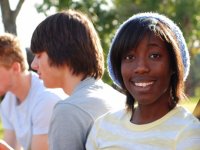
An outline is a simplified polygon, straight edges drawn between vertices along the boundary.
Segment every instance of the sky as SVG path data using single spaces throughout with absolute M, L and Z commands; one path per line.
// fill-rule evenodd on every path
M 17 26 L 17 33 L 20 40 L 21 40 L 21 45 L 22 43 L 25 47 L 29 47 L 30 46 L 30 42 L 32 34 L 37 25 L 45 18 L 44 14 L 41 13 L 39 14 L 36 9 L 34 5 L 37 3 L 41 2 L 41 0 L 25 0 L 18 15 L 16 22 Z M 2 23 L 2 19 L 0 15 L 0 33 L 4 33 L 4 28 Z M 11 9 L 15 8 L 16 6 L 16 0 L 10 0 Z

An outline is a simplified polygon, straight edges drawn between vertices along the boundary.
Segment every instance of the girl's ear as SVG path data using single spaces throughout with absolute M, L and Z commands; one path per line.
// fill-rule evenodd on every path
M 21 72 L 21 67 L 19 62 L 15 62 L 13 63 L 11 69 L 12 67 L 13 72 L 17 72 L 17 73 Z

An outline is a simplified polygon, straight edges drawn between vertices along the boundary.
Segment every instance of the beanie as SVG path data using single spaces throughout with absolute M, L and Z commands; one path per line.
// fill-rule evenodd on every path
M 170 28 L 175 35 L 177 39 L 178 44 L 181 54 L 183 64 L 184 68 L 184 81 L 185 81 L 189 73 L 190 65 L 190 58 L 189 53 L 185 40 L 181 31 L 177 25 L 171 20 L 165 16 L 157 13 L 149 12 L 143 12 L 145 13 L 141 13 L 134 15 L 127 20 L 123 23 L 121 24 L 116 33 L 112 41 L 108 55 L 107 64 L 108 62 L 108 71 L 111 78 L 116 85 L 121 86 L 120 83 L 116 77 L 116 76 L 113 71 L 112 64 L 111 66 L 110 54 L 112 53 L 111 50 L 112 46 L 115 41 L 116 38 L 118 34 L 125 25 L 132 21 L 136 19 L 145 18 L 152 18 L 156 19 L 165 24 Z

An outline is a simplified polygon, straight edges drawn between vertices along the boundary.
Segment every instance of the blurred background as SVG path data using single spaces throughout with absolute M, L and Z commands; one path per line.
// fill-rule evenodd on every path
M 176 22 L 181 29 L 186 40 L 189 50 L 191 57 L 191 67 L 189 76 L 186 83 L 185 91 L 191 102 L 184 103 L 192 112 L 200 96 L 200 28 L 200 0 L 30 0 L 0 0 L 0 15 L 0 33 L 7 32 L 13 33 L 17 35 L 21 40 L 26 50 L 29 50 L 30 41 L 32 33 L 37 25 L 47 16 L 64 9 L 77 9 L 87 14 L 94 24 L 97 31 L 101 39 L 102 45 L 104 49 L 105 59 L 106 60 L 110 44 L 113 36 L 116 30 L 122 22 L 131 16 L 136 13 L 141 12 L 151 11 L 161 13 L 167 16 Z M 112 82 L 108 74 L 106 69 L 103 79 L 107 83 L 112 85 Z M 32 58 L 30 51 L 28 51 L 29 61 L 30 63 Z

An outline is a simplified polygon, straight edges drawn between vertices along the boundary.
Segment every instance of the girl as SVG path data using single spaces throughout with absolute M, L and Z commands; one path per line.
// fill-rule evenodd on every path
M 111 78 L 117 85 L 123 89 L 126 94 L 127 98 L 126 104 L 128 108 L 116 112 L 112 112 L 107 114 L 96 121 L 89 135 L 86 146 L 88 150 L 104 149 L 105 150 L 161 150 L 170 150 L 174 149 L 181 150 L 195 150 L 200 149 L 200 122 L 189 112 L 183 107 L 178 105 L 179 101 L 184 98 L 184 82 L 188 76 L 190 63 L 189 53 L 182 33 L 177 25 L 170 19 L 163 15 L 155 13 L 141 13 L 133 16 L 123 23 L 118 30 L 113 40 L 108 57 L 108 67 Z

